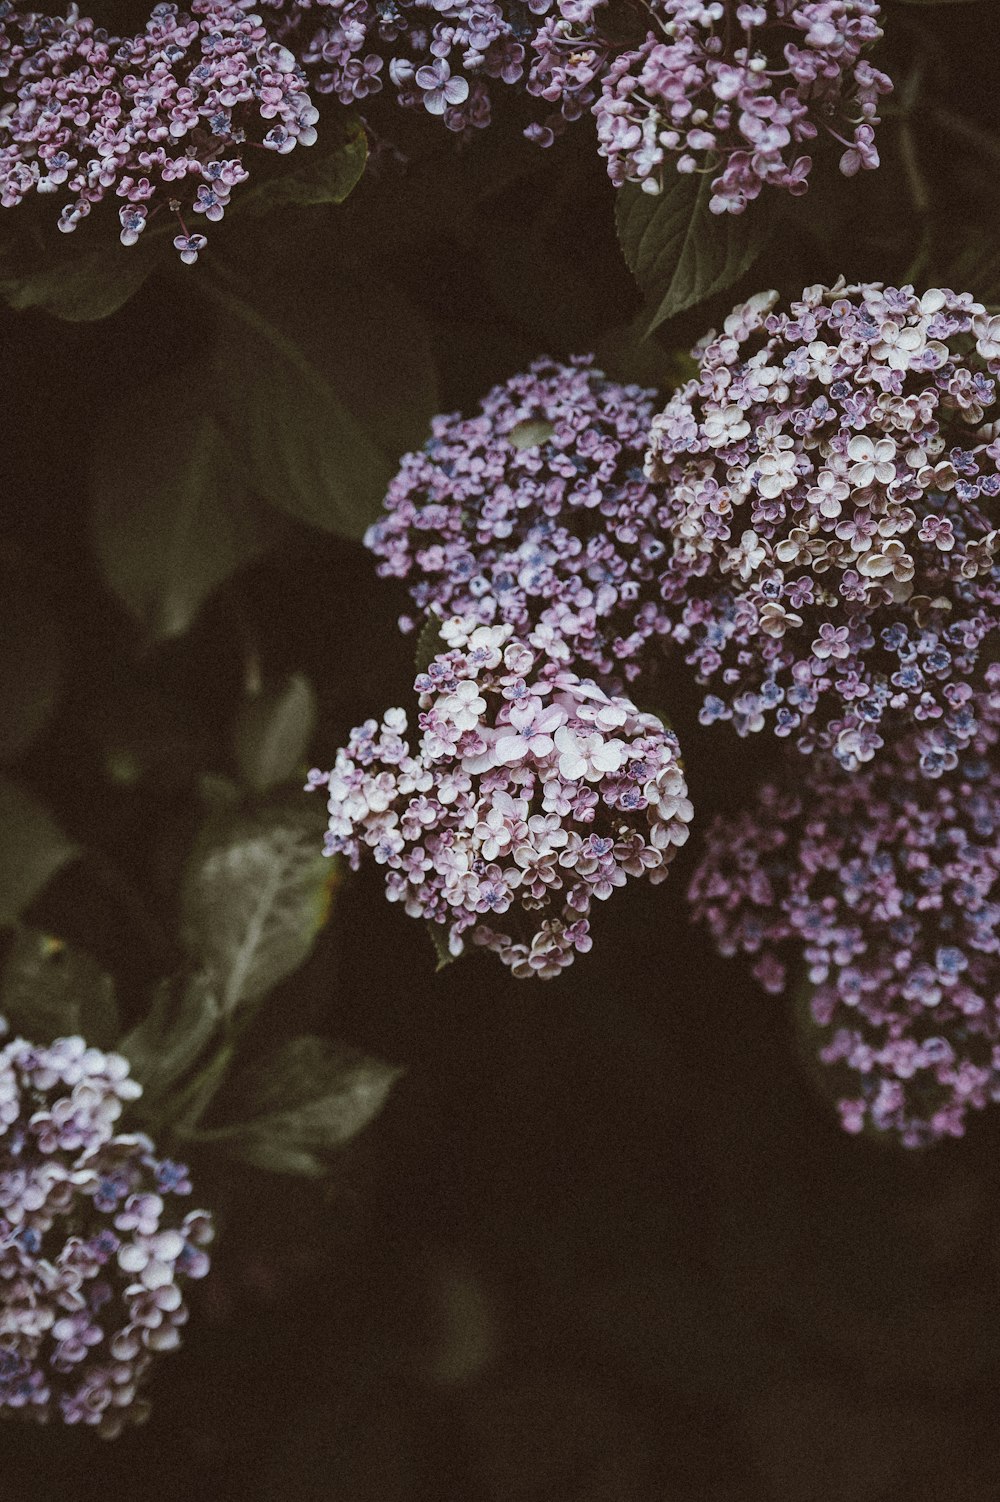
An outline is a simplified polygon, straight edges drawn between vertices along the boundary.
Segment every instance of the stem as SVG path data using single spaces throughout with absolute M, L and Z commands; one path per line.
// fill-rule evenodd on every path
M 919 162 L 912 130 L 909 119 L 905 117 L 899 123 L 899 145 L 908 187 L 914 208 L 921 219 L 927 219 L 931 206 L 931 197 Z

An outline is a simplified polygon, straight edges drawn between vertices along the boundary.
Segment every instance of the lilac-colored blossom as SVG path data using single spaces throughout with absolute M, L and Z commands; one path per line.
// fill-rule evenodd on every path
M 932 777 L 950 769 L 976 731 L 975 697 L 1000 619 L 1000 565 L 997 378 L 1000 368 L 990 315 L 968 294 L 840 283 L 830 289 L 816 285 L 783 311 L 775 293 L 761 293 L 739 307 L 696 352 L 699 370 L 653 422 L 646 469 L 668 497 L 660 512 L 669 553 L 659 580 L 674 619 L 671 633 L 707 687 L 702 722 L 729 719 L 741 735 L 769 726 L 804 750 L 829 749 L 849 770 L 869 761 L 900 728 L 918 724 L 922 769 Z
M 419 612 L 472 614 L 481 623 L 508 622 L 532 648 L 607 676 L 635 677 L 645 645 L 670 627 L 656 584 L 665 549 L 657 513 L 663 496 L 641 473 L 654 406 L 653 393 L 608 381 L 584 359 L 566 365 L 539 360 L 526 372 L 491 390 L 475 417 L 438 416 L 424 450 L 406 455 L 386 497 L 387 513 L 369 529 L 365 542 L 377 556 L 380 576 L 406 579 Z M 407 615 L 400 624 L 411 630 L 417 619 Z
M 593 105 L 601 76 L 616 51 L 599 23 L 607 0 L 532 0 L 528 6 L 512 0 L 344 0 L 261 0 L 262 8 L 274 14 L 276 34 L 299 56 L 317 93 L 334 93 L 343 104 L 356 104 L 389 83 L 396 106 L 430 113 L 462 137 L 490 125 L 497 100 L 513 91 L 539 101 L 547 108 L 543 120 L 525 128 L 528 138 L 546 146 Z
M 710 208 L 713 213 L 741 213 L 766 184 L 782 188 L 797 196 L 805 192 L 813 158 L 801 149 L 823 131 L 842 145 L 841 170 L 848 176 L 880 164 L 873 140 L 879 96 L 891 91 L 891 81 L 862 56 L 882 35 L 877 0 L 769 0 L 759 5 L 735 5 L 729 0 L 650 0 L 650 31 L 641 47 L 621 53 L 605 72 L 595 108 L 600 152 L 616 187 L 630 180 L 652 195 L 663 191 L 665 170 L 712 173 Z
M 808 985 L 814 1019 L 824 1031 L 822 1062 L 842 1068 L 841 1116 L 847 1131 L 868 1125 L 896 1133 L 911 1147 L 962 1134 L 967 1113 L 1000 1099 L 1000 775 L 988 757 L 1000 719 L 1000 668 L 993 667 L 980 712 L 982 731 L 955 771 L 933 783 L 920 775 L 912 741 L 903 740 L 871 767 L 847 774 L 828 757 L 814 757 L 804 770 L 787 764 L 785 779 L 763 787 L 752 807 L 735 818 L 717 820 L 708 833 L 704 856 L 690 887 L 694 915 L 707 924 L 722 954 L 750 953 L 757 977 L 768 990 L 781 993 L 789 982 Z
M 142 1093 L 124 1058 L 90 1047 L 79 1037 L 66 1037 L 41 1047 L 17 1037 L 0 1050 L 0 1411 L 35 1420 L 86 1424 L 108 1439 L 147 1417 L 149 1406 L 142 1394 L 157 1352 L 175 1348 L 188 1315 L 181 1291 L 186 1280 L 207 1273 L 211 1220 L 204 1212 L 181 1213 L 173 1201 L 191 1190 L 184 1166 L 158 1158 L 149 1137 L 117 1131 L 122 1110 Z
M 13 207 L 34 192 L 65 197 L 58 223 L 69 232 L 108 196 L 124 200 L 119 212 L 122 244 L 133 246 L 163 207 L 177 216 L 189 209 L 211 221 L 221 220 L 233 188 L 248 179 L 244 158 L 248 141 L 283 155 L 297 145 L 313 145 L 318 114 L 307 93 L 303 71 L 289 51 L 275 42 L 244 0 L 192 0 L 190 12 L 166 3 L 156 5 L 141 35 L 115 38 L 71 7 L 65 18 L 18 10 L 4 0 L 0 5 L 0 102 L 0 183 L 0 206 Z M 182 233 L 173 241 L 184 262 L 193 262 L 205 243 L 204 235 L 189 233 L 181 218 Z
M 631 876 L 661 881 L 692 816 L 676 738 L 660 721 L 517 642 L 509 625 L 484 626 L 454 617 L 441 626 L 447 646 L 417 678 L 420 739 L 413 748 L 405 738 L 407 716 L 396 708 L 356 729 L 330 772 L 312 771 L 307 787 L 327 789 L 330 820 L 325 852 L 345 854 L 354 869 L 367 849 L 385 869 L 387 898 L 402 902 L 408 914 L 443 926 L 451 954 L 461 954 L 469 941 L 496 952 L 516 977 L 550 978 L 592 946 L 588 918 L 593 900 L 604 900 Z

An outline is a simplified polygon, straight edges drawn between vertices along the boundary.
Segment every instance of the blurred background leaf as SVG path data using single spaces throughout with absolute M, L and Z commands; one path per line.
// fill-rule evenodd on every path
M 79 1035 L 98 1048 L 114 1048 L 119 1028 L 113 981 L 90 956 L 56 938 L 29 928 L 18 928 L 0 969 L 0 1015 L 6 1018 L 13 1032 L 43 1044 L 61 1036 Z
M 63 663 L 63 640 L 60 620 L 41 568 L 26 550 L 12 547 L 6 551 L 0 549 L 0 599 L 4 618 L 0 634 L 0 763 L 15 761 L 27 752 L 55 714 L 62 685 Z
M 296 299 L 270 286 L 244 295 L 216 281 L 210 292 L 223 314 L 213 355 L 215 411 L 245 476 L 248 488 L 299 521 L 357 539 L 378 514 L 402 444 L 421 442 L 438 398 L 427 330 L 406 299 L 392 289 L 334 276 L 317 300 L 313 288 Z
M 205 600 L 219 584 L 257 557 L 280 535 L 278 519 L 255 502 L 239 479 L 233 455 L 214 415 L 203 369 L 197 368 L 186 377 L 163 381 L 121 397 L 94 436 L 90 470 L 92 543 L 108 584 L 153 641 L 179 636 L 188 630 Z
M 222 1025 L 223 1015 L 210 979 L 202 975 L 162 980 L 155 989 L 146 1016 L 120 1041 L 119 1050 L 130 1062 L 133 1073 L 143 1087 L 143 1108 L 158 1108 L 171 1090 L 203 1056 Z
M 38 241 L 22 248 L 20 259 L 33 268 L 20 275 L 0 276 L 0 298 L 17 311 L 42 311 L 71 323 L 100 321 L 119 310 L 172 253 L 166 234 L 158 230 L 151 231 L 132 247 L 121 246 L 115 237 L 86 239 L 86 229 L 78 233 L 83 245 L 66 253 L 65 241 L 50 238 L 41 255 Z
M 296 155 L 294 167 L 286 161 L 282 162 L 283 171 L 239 194 L 227 212 L 227 216 L 250 217 L 293 206 L 312 206 L 343 203 L 359 182 L 364 172 L 368 154 L 367 134 L 356 116 L 349 114 L 338 119 L 330 118 L 323 120 L 320 138 L 316 145 Z
M 15 921 L 41 893 L 56 873 L 81 855 L 81 848 L 63 834 L 44 806 L 30 793 L 17 783 L 0 776 L 0 926 Z
M 319 1037 L 302 1035 L 262 1059 L 234 1081 L 231 1093 L 247 1116 L 234 1124 L 200 1130 L 197 1140 L 225 1148 L 229 1154 L 271 1172 L 321 1176 L 337 1151 L 354 1138 L 380 1111 L 401 1071 L 383 1062 Z
M 309 679 L 300 673 L 292 673 L 280 687 L 257 692 L 241 706 L 234 728 L 234 752 L 243 781 L 252 792 L 262 794 L 289 780 L 301 767 L 316 727 L 317 698 Z
M 187 864 L 182 886 L 182 939 L 191 961 L 205 971 L 216 989 L 224 1016 L 256 1004 L 282 979 L 302 965 L 327 917 L 338 868 L 321 853 L 326 816 L 321 800 L 310 802 L 303 797 L 299 802 L 250 813 L 220 814 L 208 821 Z

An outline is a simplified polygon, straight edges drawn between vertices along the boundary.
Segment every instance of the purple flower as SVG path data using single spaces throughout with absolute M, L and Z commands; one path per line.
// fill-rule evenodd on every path
M 202 1211 L 181 1216 L 170 1201 L 190 1189 L 184 1166 L 156 1158 L 150 1139 L 115 1131 L 122 1109 L 141 1093 L 123 1058 L 89 1047 L 73 1036 L 39 1048 L 18 1037 L 0 1051 L 0 1411 L 15 1410 L 42 1423 L 54 1418 L 95 1427 L 102 1437 L 114 1437 L 128 1424 L 141 1422 L 149 1408 L 139 1392 L 149 1378 L 156 1352 L 177 1346 L 187 1315 L 182 1293 L 184 1280 L 208 1270 L 203 1247 L 211 1237 L 211 1220 Z
M 416 70 L 415 83 L 423 92 L 423 105 L 431 115 L 443 115 L 448 106 L 462 104 L 469 96 L 469 84 L 463 77 L 452 77 L 448 63 L 442 59 Z
M 369 530 L 365 541 L 378 557 L 380 575 L 406 579 L 419 612 L 474 614 L 481 623 L 509 622 L 530 648 L 588 667 L 606 677 L 635 677 L 648 642 L 668 632 L 671 620 L 659 598 L 658 574 L 664 549 L 658 517 L 660 491 L 642 477 L 642 459 L 654 408 L 650 392 L 611 383 L 582 359 L 565 366 L 543 360 L 488 394 L 475 417 L 437 417 L 423 452 L 406 455 L 386 497 L 386 514 Z
M 699 0 L 653 0 L 650 9 L 654 23 L 642 45 L 617 57 L 604 74 L 600 97 L 594 105 L 600 151 L 614 185 L 635 181 L 649 194 L 661 193 L 667 161 L 679 172 L 712 171 L 710 208 L 713 213 L 742 213 L 768 184 L 798 195 L 806 191 L 811 157 L 798 154 L 798 146 L 823 130 L 845 147 L 840 168 L 847 176 L 880 163 L 873 142 L 878 97 L 891 91 L 891 81 L 861 56 L 881 37 L 878 0 L 767 0 L 766 4 L 738 7 L 735 26 L 730 5 Z
M 402 738 L 406 717 L 397 709 L 355 731 L 328 774 L 310 774 L 308 788 L 328 787 L 329 823 L 326 853 L 343 853 L 355 869 L 366 849 L 386 868 L 387 897 L 403 904 L 407 913 L 447 927 L 449 950 L 460 955 L 468 940 L 495 951 L 516 977 L 552 977 L 591 946 L 587 918 L 593 899 L 604 900 L 630 876 L 662 881 L 676 847 L 685 842 L 691 812 L 675 737 L 657 720 L 525 646 L 508 625 L 488 626 L 454 616 L 440 626 L 446 649 L 418 679 L 420 740 L 414 750 Z
M 192 264 L 196 262 L 199 254 L 205 247 L 207 243 L 206 237 L 198 233 L 191 235 L 183 234 L 174 238 L 173 244 L 180 254 L 181 261 L 186 264 Z
M 674 638 L 711 692 L 702 719 L 730 719 L 741 735 L 772 726 L 803 750 L 829 749 L 846 768 L 858 768 L 915 719 L 921 723 L 920 751 L 924 773 L 937 777 L 977 730 L 974 704 L 954 698 L 956 688 L 981 690 L 985 662 L 1000 622 L 1000 539 L 989 494 L 1000 479 L 989 439 L 1000 413 L 996 379 L 1000 369 L 987 312 L 967 294 L 840 284 L 810 288 L 784 311 L 775 293 L 761 293 L 739 307 L 697 351 L 698 371 L 652 423 L 646 470 L 667 497 L 658 513 L 670 550 L 658 578 Z
M 132 38 L 114 38 L 72 9 L 65 19 L 9 9 L 0 19 L 0 89 L 9 99 L 0 112 L 0 205 L 12 208 L 32 192 L 66 192 L 58 226 L 68 233 L 112 192 L 129 200 L 120 211 L 122 244 L 132 246 L 156 211 L 171 205 L 170 212 L 192 208 L 212 221 L 221 220 L 231 189 L 249 176 L 242 164 L 242 144 L 250 138 L 283 152 L 315 142 L 318 115 L 306 91 L 304 74 L 289 51 L 273 43 L 260 19 L 238 0 L 192 0 L 190 13 L 172 4 L 157 5 L 142 33 Z M 194 261 L 205 240 L 185 232 L 174 241 L 184 261 Z
M 869 769 L 847 774 L 825 755 L 811 760 L 805 772 L 787 765 L 783 782 L 762 788 L 753 806 L 735 819 L 715 821 L 689 892 L 695 917 L 707 924 L 722 954 L 752 954 L 755 972 L 766 988 L 779 993 L 790 979 L 810 985 L 813 1016 L 823 1030 L 822 1061 L 839 1071 L 843 1125 L 854 1132 L 866 1125 L 895 1133 L 911 1147 L 961 1134 L 966 1113 L 1000 1099 L 1000 774 L 989 760 L 1000 730 L 1000 670 L 994 670 L 992 686 L 981 708 L 982 731 L 949 775 L 933 783 L 921 775 L 914 739 L 904 739 Z

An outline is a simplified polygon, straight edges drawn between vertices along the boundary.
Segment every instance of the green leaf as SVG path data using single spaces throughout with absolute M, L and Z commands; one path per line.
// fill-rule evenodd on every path
M 460 958 L 450 951 L 448 937 L 448 929 L 446 925 L 428 921 L 427 928 L 437 961 L 435 969 L 437 974 Z
M 63 943 L 58 939 L 31 929 L 18 929 L 0 973 L 0 1015 L 6 1018 L 12 1030 L 37 1043 L 48 1043 L 57 1037 L 79 1035 L 95 1047 L 113 1048 L 118 1035 L 118 1018 L 113 982 L 92 957 Z
M 448 646 L 439 633 L 441 622 L 436 615 L 428 615 L 417 638 L 414 660 L 416 672 L 420 674 L 426 672 L 434 657 L 446 650 Z
M 182 887 L 182 940 L 190 957 L 208 976 L 226 1016 L 259 1002 L 278 982 L 302 965 L 328 915 L 337 867 L 321 853 L 326 810 L 304 798 L 298 804 L 265 809 L 253 814 L 220 814 L 210 819 L 189 860 Z
M 596 364 L 612 380 L 657 389 L 663 396 L 674 390 L 696 372 L 695 363 L 687 351 L 666 349 L 649 334 L 650 314 L 644 310 L 631 322 L 608 331 L 596 343 L 594 350 Z
M 992 307 L 1000 303 L 1000 251 L 995 238 L 980 226 L 969 225 L 949 243 L 955 245 L 957 253 L 951 263 L 942 268 L 942 283 L 968 289 L 976 299 Z
M 309 680 L 301 673 L 291 675 L 279 690 L 263 693 L 245 703 L 239 712 L 234 731 L 234 751 L 244 782 L 253 792 L 261 794 L 288 780 L 300 767 L 315 729 L 317 714 L 316 694 Z
M 276 320 L 230 293 L 216 288 L 213 294 L 229 312 L 215 356 L 225 430 L 242 465 L 248 485 L 273 505 L 307 524 L 359 539 L 378 509 L 392 473 L 391 463 L 344 403 L 325 360 L 317 363 Z M 332 365 L 338 351 L 330 350 Z
M 515 449 L 522 450 L 539 447 L 551 438 L 555 430 L 554 425 L 547 421 L 535 419 L 525 419 L 513 427 L 508 435 L 508 441 Z
M 183 980 L 165 980 L 157 987 L 148 1015 L 119 1043 L 119 1050 L 130 1062 L 134 1076 L 143 1087 L 145 1108 L 155 1107 L 165 1099 L 172 1087 L 190 1071 L 206 1050 L 222 1024 L 222 1013 L 210 980 L 201 974 Z
M 182 372 L 167 383 L 147 387 L 116 403 L 95 438 L 90 475 L 93 544 L 108 584 L 155 641 L 180 636 L 190 627 L 204 601 L 218 585 L 259 556 L 278 536 L 278 520 L 254 502 L 238 479 L 235 462 L 211 410 L 210 396 Z
M 708 208 L 712 192 L 709 175 L 669 173 L 662 194 L 649 196 L 634 184 L 627 184 L 618 191 L 616 213 L 618 236 L 628 265 L 654 310 L 647 329 L 650 334 L 659 324 L 734 284 L 750 268 L 768 242 L 770 222 L 767 204 L 753 203 L 743 215 L 713 215 Z
M 237 1124 L 198 1132 L 195 1140 L 219 1144 L 231 1155 L 268 1171 L 316 1176 L 323 1174 L 334 1154 L 354 1138 L 380 1112 L 401 1070 L 353 1049 L 310 1035 L 288 1042 L 234 1083 L 234 1091 L 253 1115 Z
M 81 856 L 81 848 L 62 833 L 46 809 L 34 797 L 13 781 L 0 777 L 0 925 L 13 922 L 41 893 L 58 870 Z
M 283 300 L 270 287 L 253 302 L 215 283 L 206 288 L 225 313 L 215 354 L 217 415 L 244 469 L 248 487 L 278 509 L 310 525 L 358 540 L 381 512 L 385 492 L 403 450 L 421 443 L 437 406 L 437 387 L 427 328 L 403 296 L 384 283 L 374 286 L 344 280 L 324 288 L 322 299 Z
M 16 760 L 29 750 L 51 719 L 57 707 L 62 684 L 62 637 L 49 600 L 39 586 L 38 569 L 27 556 L 13 550 L 0 557 L 0 598 L 3 602 L 3 627 L 0 636 L 0 763 Z
M 282 208 L 344 203 L 363 175 L 368 157 L 367 135 L 357 116 L 349 115 L 343 120 L 344 139 L 331 148 L 323 145 L 296 153 L 297 168 L 282 172 L 237 197 L 227 214 L 254 216 Z
M 89 322 L 103 319 L 117 311 L 136 293 L 157 266 L 166 248 L 166 236 L 124 247 L 114 240 L 86 253 L 70 256 L 24 276 L 0 278 L 0 295 L 7 304 L 18 311 L 41 310 L 68 322 Z

